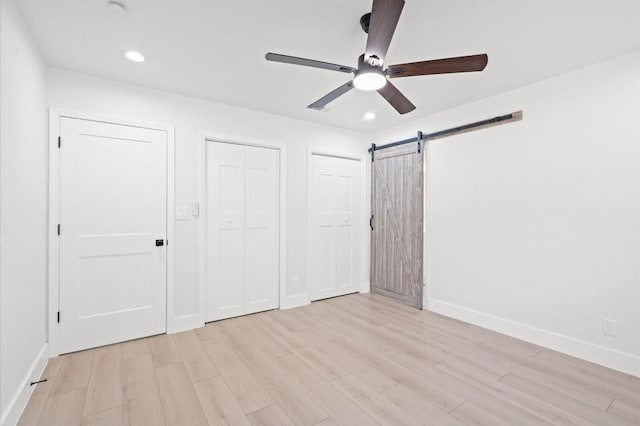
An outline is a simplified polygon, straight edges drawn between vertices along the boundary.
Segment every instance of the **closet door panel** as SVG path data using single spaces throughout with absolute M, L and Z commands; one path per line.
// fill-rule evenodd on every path
M 309 209 L 309 277 L 311 301 L 359 291 L 361 257 L 360 248 L 361 231 L 360 206 L 360 161 L 324 155 L 312 154 L 311 161 Z
M 279 295 L 279 160 L 278 150 L 247 146 L 245 150 L 245 215 L 246 219 L 245 236 L 245 264 L 246 270 L 245 293 L 245 314 L 277 308 Z
M 334 249 L 336 242 L 335 217 L 335 181 L 336 179 L 333 158 L 320 155 L 311 155 L 311 180 L 309 184 L 310 196 L 309 207 L 310 211 L 309 220 L 309 280 L 311 301 L 335 296 L 335 260 Z
M 352 160 L 340 158 L 335 158 L 336 182 L 336 244 L 335 248 L 336 256 L 336 295 L 358 291 L 358 284 L 360 280 L 360 195 L 360 187 L 359 162 Z
M 207 165 L 206 182 L 206 224 L 207 251 L 206 260 L 207 321 L 216 320 L 244 314 L 245 284 L 245 214 L 245 154 L 243 146 L 214 142 L 206 142 Z

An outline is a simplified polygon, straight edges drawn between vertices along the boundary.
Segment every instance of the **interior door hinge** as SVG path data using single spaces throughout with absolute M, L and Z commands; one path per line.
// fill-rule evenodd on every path
M 60 323 L 60 311 L 58 311 L 57 314 L 57 323 Z
M 372 232 L 374 230 L 373 223 L 374 215 L 372 214 L 370 218 L 370 221 L 369 224 Z
M 61 226 L 59 223 L 57 226 L 57 235 L 61 235 Z
M 61 136 L 59 136 L 58 139 L 58 148 L 61 148 Z

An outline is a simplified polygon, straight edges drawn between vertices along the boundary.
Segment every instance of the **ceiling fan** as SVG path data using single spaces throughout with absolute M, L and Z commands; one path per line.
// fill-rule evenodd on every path
M 360 20 L 362 28 L 368 36 L 365 53 L 358 58 L 358 68 L 325 62 L 274 53 L 266 53 L 266 60 L 280 62 L 354 74 L 354 78 L 316 101 L 307 107 L 312 109 L 321 110 L 332 101 L 354 88 L 367 91 L 376 90 L 401 114 L 411 112 L 416 108 L 388 79 L 393 78 L 450 73 L 481 71 L 486 67 L 488 59 L 486 54 L 431 60 L 387 66 L 385 70 L 385 58 L 393 35 L 405 2 L 404 0 L 373 0 L 372 12 L 364 15 Z

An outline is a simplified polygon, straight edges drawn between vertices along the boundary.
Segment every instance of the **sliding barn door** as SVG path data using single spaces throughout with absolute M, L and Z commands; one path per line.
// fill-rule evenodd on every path
M 390 297 L 421 309 L 423 304 L 423 157 L 416 142 L 375 151 L 372 166 L 372 231 L 371 288 L 372 292 Z

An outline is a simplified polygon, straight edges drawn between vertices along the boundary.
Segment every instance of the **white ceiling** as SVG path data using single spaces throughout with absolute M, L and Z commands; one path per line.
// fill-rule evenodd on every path
M 359 18 L 371 9 L 371 0 L 120 0 L 128 9 L 127 14 L 117 14 L 107 7 L 107 0 L 16 0 L 48 61 L 52 66 L 205 99 L 368 133 L 399 125 L 420 117 L 626 53 L 640 48 L 640 0 L 407 0 L 386 60 L 390 64 L 482 53 L 489 54 L 489 64 L 483 73 L 400 78 L 393 81 L 418 108 L 402 117 L 375 92 L 352 91 L 330 104 L 327 111 L 308 110 L 306 106 L 348 80 L 350 75 L 330 71 L 270 62 L 263 59 L 266 52 L 274 52 L 354 66 L 365 45 L 366 37 L 359 26 Z M 143 65 L 130 62 L 122 55 L 129 49 L 141 51 L 148 59 Z M 361 119 L 368 110 L 378 115 L 371 123 Z

